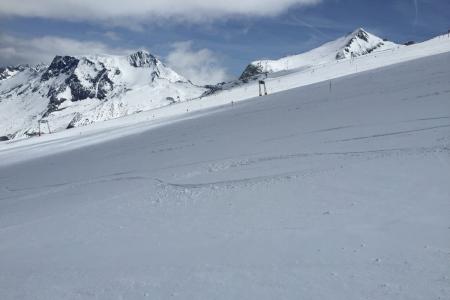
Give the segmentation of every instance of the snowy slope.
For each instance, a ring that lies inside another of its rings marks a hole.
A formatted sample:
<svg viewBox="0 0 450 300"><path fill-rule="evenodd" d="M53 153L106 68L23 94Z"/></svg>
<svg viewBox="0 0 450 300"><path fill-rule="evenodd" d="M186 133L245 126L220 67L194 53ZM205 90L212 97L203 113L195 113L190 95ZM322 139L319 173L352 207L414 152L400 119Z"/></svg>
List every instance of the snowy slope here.
<svg viewBox="0 0 450 300"><path fill-rule="evenodd" d="M398 46L385 51L374 51L368 54L340 60L332 59L331 61L320 64L312 64L308 66L289 70L284 70L263 75L269 94L312 84L327 81L331 89L334 79L345 76L396 64L438 54L450 52L450 38L446 35L442 35L427 41L410 46ZM214 87L216 92L207 100L212 103L228 103L231 101L238 102L258 95L258 81L252 80L241 80Z"/></svg>
<svg viewBox="0 0 450 300"><path fill-rule="evenodd" d="M0 143L0 147L16 154L22 149L31 146L46 144L52 146L41 153L36 151L33 155L43 154L59 149L61 145L53 142L64 138L72 147L84 145L115 138L126 134L130 128L144 130L152 126L159 126L175 119L189 119L192 112L199 112L206 114L212 109L236 104L242 101L252 100L258 93L258 83L252 80L245 84L240 82L217 86L216 92L208 96L155 109L145 112L103 122L79 128L18 142L16 141ZM389 51L375 54L370 54L353 59L343 60L319 66L306 70L299 70L291 72L280 72L269 74L265 80L270 94L316 83L323 82L332 90L334 89L334 82L337 78L389 66L394 66L399 63L415 60L421 58L450 52L450 39L446 34L422 43L407 47L403 47ZM12 159L16 159L19 155L15 155Z"/></svg>
<svg viewBox="0 0 450 300"><path fill-rule="evenodd" d="M247 80L264 73L270 73L290 70L303 68L304 69L340 60L347 59L400 47L399 45L382 39L360 28L343 37L325 44L317 48L302 54L285 57L277 60L265 60L255 61L247 66L240 78L243 80Z"/></svg>
<svg viewBox="0 0 450 300"><path fill-rule="evenodd" d="M0 82L0 136L5 136L18 138L37 134L38 129L38 121L43 119L49 122L52 131L56 131L70 127L75 127L122 116L167 105L176 102L181 102L201 95L206 90L196 86L164 65L152 55L144 51L140 51L128 56L84 56L80 57L62 56L56 56L49 67L41 66L37 68L24 67L14 69L8 68L1 73L3 78Z"/></svg>
<svg viewBox="0 0 450 300"><path fill-rule="evenodd" d="M330 92L327 81L212 110L190 114L186 120L166 119L166 125L149 119L127 124L125 120L141 117L149 112L25 141L1 145L0 156L0 299L338 299L349 300L448 299L450 294L449 186L450 168L450 57L447 53L336 79ZM105 136L116 138L100 143ZM106 124L123 122L113 128Z"/></svg>

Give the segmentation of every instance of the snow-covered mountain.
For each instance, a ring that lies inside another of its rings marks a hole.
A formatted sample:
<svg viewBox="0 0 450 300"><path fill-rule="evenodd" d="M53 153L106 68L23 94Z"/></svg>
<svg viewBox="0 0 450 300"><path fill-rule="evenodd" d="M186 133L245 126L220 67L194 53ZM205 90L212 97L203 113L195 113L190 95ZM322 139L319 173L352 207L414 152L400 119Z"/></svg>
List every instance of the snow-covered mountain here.
<svg viewBox="0 0 450 300"><path fill-rule="evenodd" d="M28 68L28 66L18 65L19 66L14 66L0 67L0 81L11 77L24 70L27 68Z"/></svg>
<svg viewBox="0 0 450 300"><path fill-rule="evenodd" d="M351 33L334 41L325 44L317 48L302 54L285 57L277 60L260 60L250 63L243 72L240 78L242 80L248 80L261 74L292 70L297 69L304 69L345 59L362 56L373 52L389 50L401 46L392 42L386 41L360 28Z"/></svg>
<svg viewBox="0 0 450 300"><path fill-rule="evenodd" d="M260 61L252 63L239 80L213 86L200 87L196 86L170 69L149 53L140 51L128 56L108 56L56 57L50 65L33 67L25 66L4 68L0 70L3 75L0 81L0 140L12 139L35 135L38 131L39 120L48 121L52 132L85 125L128 115L134 116L106 123L99 127L112 126L129 122L159 120L191 112L248 100L258 95L258 84L253 79L264 75L269 94L325 81L331 89L331 81L337 78L450 51L450 40L447 35L436 37L430 40L407 47L383 40L359 28L351 34L303 54L287 57L274 61ZM148 113L133 114L146 110ZM48 130L44 123L44 133Z"/></svg>
<svg viewBox="0 0 450 300"><path fill-rule="evenodd" d="M139 51L128 56L56 56L49 66L31 67L27 66L9 67L0 69L0 135L4 139L28 136L37 134L40 120L48 121L51 130L57 130L89 124L167 105L176 102L180 102L198 97L204 93L207 89L195 85L169 68L148 52Z"/></svg>

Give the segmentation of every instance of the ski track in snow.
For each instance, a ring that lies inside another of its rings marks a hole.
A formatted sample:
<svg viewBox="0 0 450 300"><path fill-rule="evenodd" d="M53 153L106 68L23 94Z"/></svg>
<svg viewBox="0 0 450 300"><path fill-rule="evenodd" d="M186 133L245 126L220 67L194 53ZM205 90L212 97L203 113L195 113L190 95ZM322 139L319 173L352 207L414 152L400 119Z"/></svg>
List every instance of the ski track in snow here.
<svg viewBox="0 0 450 300"><path fill-rule="evenodd" d="M400 135L405 134L418 132L431 130L450 127L450 124L446 125L442 125L423 128L409 130L393 132L382 133L380 134L376 134L368 136L357 137L345 139L337 140L332 141L334 142L343 142L368 139L384 137L396 135Z"/></svg>

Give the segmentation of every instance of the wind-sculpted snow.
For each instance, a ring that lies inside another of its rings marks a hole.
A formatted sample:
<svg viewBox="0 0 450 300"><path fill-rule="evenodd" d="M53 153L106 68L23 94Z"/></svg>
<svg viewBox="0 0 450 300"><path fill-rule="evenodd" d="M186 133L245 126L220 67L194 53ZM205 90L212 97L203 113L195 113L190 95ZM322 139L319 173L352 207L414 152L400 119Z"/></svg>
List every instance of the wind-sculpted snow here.
<svg viewBox="0 0 450 300"><path fill-rule="evenodd" d="M0 144L0 299L286 299L399 300L448 299L450 295L450 201L450 56L449 52L334 79L331 90L327 81L254 98L217 107L219 96L176 104L160 109L40 137ZM165 115L160 120L154 114Z"/></svg>

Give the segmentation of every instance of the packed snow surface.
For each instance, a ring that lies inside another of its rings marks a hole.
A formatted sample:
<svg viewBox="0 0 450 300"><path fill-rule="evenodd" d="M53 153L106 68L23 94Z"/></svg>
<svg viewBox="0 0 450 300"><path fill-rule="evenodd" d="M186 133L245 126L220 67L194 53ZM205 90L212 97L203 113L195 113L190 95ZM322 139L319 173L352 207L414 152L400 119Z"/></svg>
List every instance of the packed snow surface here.
<svg viewBox="0 0 450 300"><path fill-rule="evenodd" d="M178 104L156 112L165 116L160 119L149 112L27 140L0 144L0 299L230 299L409 299L450 299L450 152L450 52L340 78L318 83L232 104L217 96L209 99L218 107L209 109L200 101ZM281 83L295 85L292 75L287 75ZM179 112L190 108L181 118Z"/></svg>

